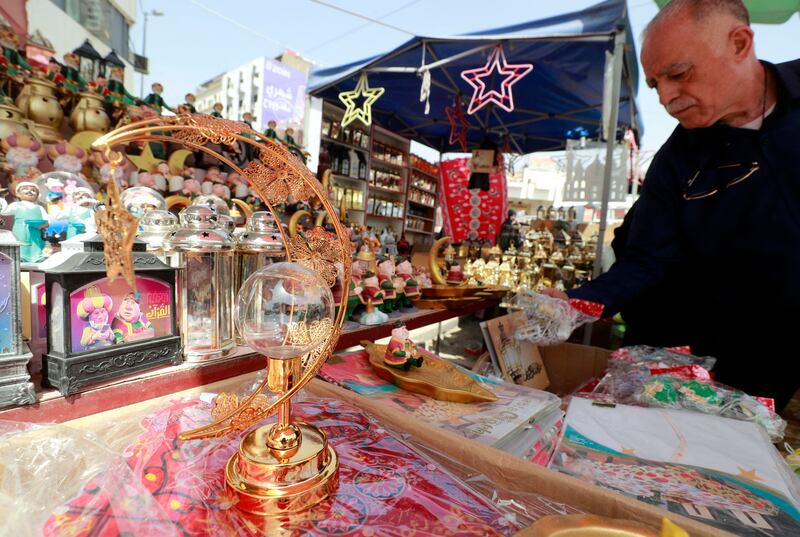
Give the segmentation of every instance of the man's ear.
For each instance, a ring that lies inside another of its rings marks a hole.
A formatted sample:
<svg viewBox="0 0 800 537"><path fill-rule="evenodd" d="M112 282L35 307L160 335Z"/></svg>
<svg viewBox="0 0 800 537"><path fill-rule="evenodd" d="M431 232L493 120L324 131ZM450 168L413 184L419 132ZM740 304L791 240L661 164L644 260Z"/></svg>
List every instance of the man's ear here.
<svg viewBox="0 0 800 537"><path fill-rule="evenodd" d="M733 29L729 35L729 42L735 57L739 62L749 57L753 51L754 35L752 29L748 26L742 25Z"/></svg>

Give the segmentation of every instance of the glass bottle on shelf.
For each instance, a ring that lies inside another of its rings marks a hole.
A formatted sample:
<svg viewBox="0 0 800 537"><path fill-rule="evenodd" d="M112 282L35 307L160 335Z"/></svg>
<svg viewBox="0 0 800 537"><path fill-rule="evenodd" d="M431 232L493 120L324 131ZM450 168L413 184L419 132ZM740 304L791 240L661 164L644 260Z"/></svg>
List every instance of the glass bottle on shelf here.
<svg viewBox="0 0 800 537"><path fill-rule="evenodd" d="M349 167L349 176L356 178L358 177L359 166L359 162L357 153L354 149L350 149L347 153L348 153Z"/></svg>

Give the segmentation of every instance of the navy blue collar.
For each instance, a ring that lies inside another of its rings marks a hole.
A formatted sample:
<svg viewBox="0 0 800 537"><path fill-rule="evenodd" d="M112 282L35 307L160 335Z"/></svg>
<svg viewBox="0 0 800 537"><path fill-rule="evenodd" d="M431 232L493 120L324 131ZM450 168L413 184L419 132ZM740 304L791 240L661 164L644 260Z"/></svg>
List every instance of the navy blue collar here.
<svg viewBox="0 0 800 537"><path fill-rule="evenodd" d="M773 72L776 74L783 89L792 100L800 99L800 59L795 60L778 64L771 64L768 62L762 62L766 65L772 68Z"/></svg>

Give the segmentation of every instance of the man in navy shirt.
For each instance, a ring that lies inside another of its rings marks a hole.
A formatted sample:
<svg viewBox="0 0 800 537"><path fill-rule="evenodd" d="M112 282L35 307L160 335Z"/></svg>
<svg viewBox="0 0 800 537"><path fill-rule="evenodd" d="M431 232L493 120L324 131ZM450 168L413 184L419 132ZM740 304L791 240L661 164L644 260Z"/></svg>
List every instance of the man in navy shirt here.
<svg viewBox="0 0 800 537"><path fill-rule="evenodd" d="M604 304L604 316L612 315L669 281L672 286L677 280L684 289L684 324L694 354L717 356L716 379L757 396L774 397L779 409L787 403L800 384L797 364L800 348L800 60L774 65L757 60L747 10L740 0L672 0L646 29L641 58L648 85L656 90L665 109L681 122L651 163L621 258L602 276L568 295ZM551 290L552 296L566 296Z"/></svg>

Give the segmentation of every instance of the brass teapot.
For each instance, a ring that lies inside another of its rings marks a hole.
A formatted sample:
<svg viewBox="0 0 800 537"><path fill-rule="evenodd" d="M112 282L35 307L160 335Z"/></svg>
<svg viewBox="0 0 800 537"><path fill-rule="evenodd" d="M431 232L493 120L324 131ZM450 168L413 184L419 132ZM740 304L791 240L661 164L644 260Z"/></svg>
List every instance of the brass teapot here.
<svg viewBox="0 0 800 537"><path fill-rule="evenodd" d="M86 92L82 92L78 94L79 99L76 105L74 106L69 118L70 125L75 132L92 131L104 133L107 132L110 126L110 120L105 111L103 97L94 93Z"/></svg>
<svg viewBox="0 0 800 537"><path fill-rule="evenodd" d="M33 127L34 133L40 137L44 143L55 143L63 137L59 133L64 114L56 93L56 85L48 80L35 78L29 78L16 100L16 104L25 116L34 123Z"/></svg>

